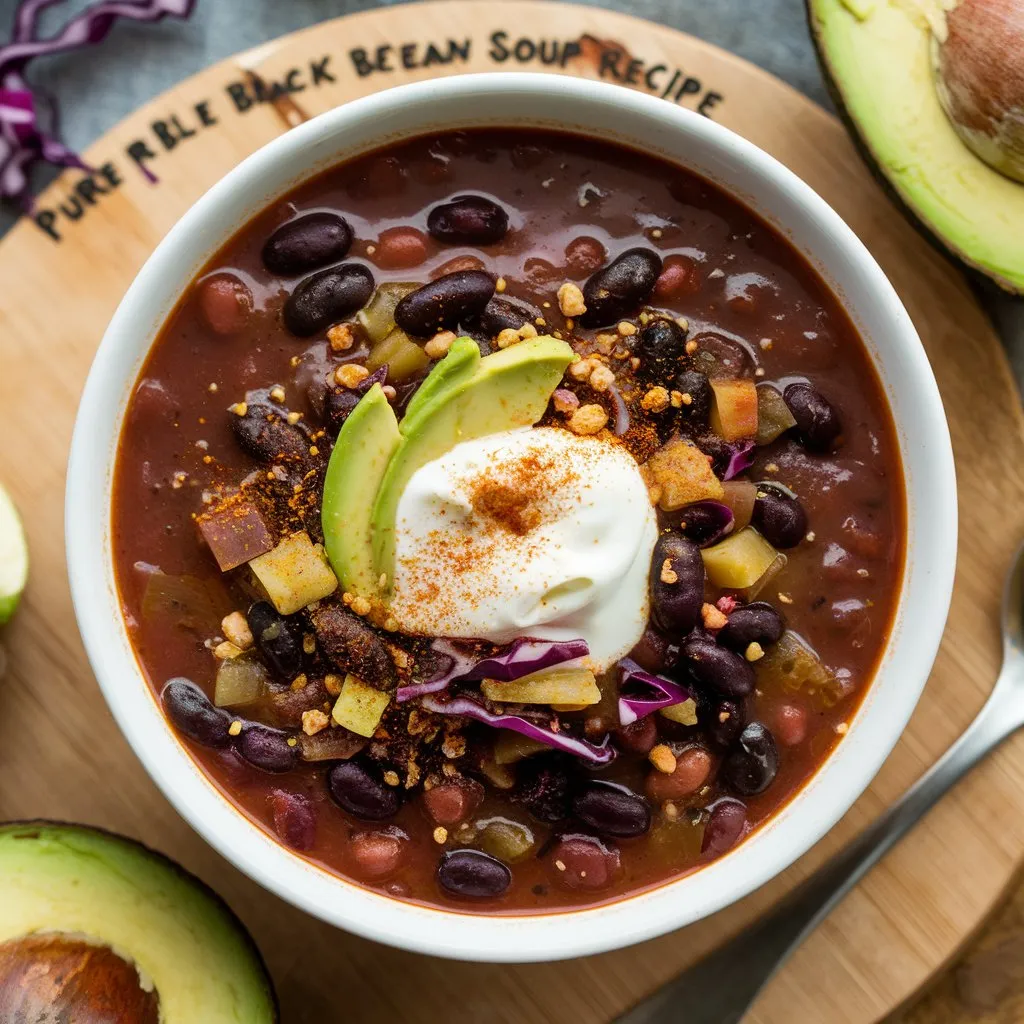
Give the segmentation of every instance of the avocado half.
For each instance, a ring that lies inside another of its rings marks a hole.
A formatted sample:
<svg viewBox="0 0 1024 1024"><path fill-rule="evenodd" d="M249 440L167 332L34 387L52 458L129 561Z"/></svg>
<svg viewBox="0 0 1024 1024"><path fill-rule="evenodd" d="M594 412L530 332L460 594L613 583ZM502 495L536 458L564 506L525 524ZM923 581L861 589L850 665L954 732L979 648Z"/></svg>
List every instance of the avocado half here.
<svg viewBox="0 0 1024 1024"><path fill-rule="evenodd" d="M806 0L811 29L823 72L840 113L854 133L872 169L912 215L920 227L951 254L1010 292L1024 295L1024 186L988 166L962 142L941 107L933 76L933 19L943 17L943 0Z"/></svg>
<svg viewBox="0 0 1024 1024"><path fill-rule="evenodd" d="M3 898L0 902L0 1021L89 1024L265 1024L278 1021L277 1003L266 968L247 931L223 901L196 878L165 857L133 841L92 828L40 821L0 825L0 877L3 881Z"/></svg>

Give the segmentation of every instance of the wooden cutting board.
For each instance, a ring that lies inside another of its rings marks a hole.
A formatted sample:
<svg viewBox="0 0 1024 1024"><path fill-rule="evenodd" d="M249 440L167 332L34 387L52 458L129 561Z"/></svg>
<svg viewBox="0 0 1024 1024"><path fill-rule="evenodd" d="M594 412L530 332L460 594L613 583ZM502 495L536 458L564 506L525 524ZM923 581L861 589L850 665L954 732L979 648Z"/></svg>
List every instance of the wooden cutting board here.
<svg viewBox="0 0 1024 1024"><path fill-rule="evenodd" d="M65 173L40 199L34 220L25 218L0 245L0 401L5 426L0 443L0 473L25 515L34 566L23 611L2 637L10 661L0 692L0 818L47 816L94 823L135 835L177 858L223 893L250 926L275 975L287 1024L335 1021L606 1021L767 907L906 788L963 730L991 687L998 666L997 603L1004 568L1024 529L1024 450L1020 402L998 340L960 275L915 234L872 181L838 123L797 92L752 66L688 36L619 14L531 0L453 0L371 11L313 27L217 65L148 104L96 143L86 155L96 174ZM76 402L95 346L131 278L167 229L202 192L247 154L303 118L372 91L425 77L487 70L540 70L616 81L706 113L775 154L825 196L858 232L892 279L922 335L946 402L960 474L961 553L950 624L934 673L908 731L867 793L819 847L777 881L709 921L633 949L568 963L519 967L455 964L387 949L333 930L265 893L208 849L158 794L116 729L87 666L73 618L64 568L62 509L65 462ZM854 893L791 961L751 1014L757 1024L864 1024L879 1020L907 1000L949 960L1002 896L1024 854L1024 744L1014 741L972 775Z"/></svg>

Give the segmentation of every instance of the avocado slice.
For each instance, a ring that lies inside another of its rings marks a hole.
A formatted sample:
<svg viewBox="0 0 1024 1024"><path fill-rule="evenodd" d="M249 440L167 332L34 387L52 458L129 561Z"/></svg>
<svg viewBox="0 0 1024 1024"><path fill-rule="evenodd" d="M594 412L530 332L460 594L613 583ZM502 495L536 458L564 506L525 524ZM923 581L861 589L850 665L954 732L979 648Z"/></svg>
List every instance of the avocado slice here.
<svg viewBox="0 0 1024 1024"><path fill-rule="evenodd" d="M544 414L550 397L575 354L568 344L549 336L538 336L479 359L471 375L454 369L444 377L445 385L432 386L425 400L403 419L402 441L392 457L377 494L372 515L372 546L375 571L391 582L394 568L395 520L399 501L407 483L418 468L450 451L458 443L506 430L534 425ZM425 387L452 355L451 351L420 387Z"/></svg>
<svg viewBox="0 0 1024 1024"><path fill-rule="evenodd" d="M324 484L321 516L327 557L345 592L367 596L375 595L379 589L371 551L371 515L375 499L389 462L401 441L397 419L380 385L376 383L368 390L342 425L330 458Z"/></svg>
<svg viewBox="0 0 1024 1024"><path fill-rule="evenodd" d="M0 875L5 881L5 897L0 910L0 1020L129 1020L145 1024L190 1024L205 1021L269 1024L278 1020L276 999L262 959L240 921L211 890L171 861L133 841L91 828L46 822L0 825Z"/></svg>
<svg viewBox="0 0 1024 1024"><path fill-rule="evenodd" d="M1024 186L988 166L963 143L941 107L933 76L933 32L923 10L913 11L913 5L885 0L806 0L812 31L822 68L839 110L855 134L872 169L930 237L963 262L1012 292L1024 293ZM941 0L929 0L922 7L934 7L932 22L944 17Z"/></svg>
<svg viewBox="0 0 1024 1024"><path fill-rule="evenodd" d="M420 415L441 393L466 381L475 373L481 360L479 348L476 342L466 336L455 339L448 352L435 366L417 389L407 405L400 426L403 436L408 436Z"/></svg>

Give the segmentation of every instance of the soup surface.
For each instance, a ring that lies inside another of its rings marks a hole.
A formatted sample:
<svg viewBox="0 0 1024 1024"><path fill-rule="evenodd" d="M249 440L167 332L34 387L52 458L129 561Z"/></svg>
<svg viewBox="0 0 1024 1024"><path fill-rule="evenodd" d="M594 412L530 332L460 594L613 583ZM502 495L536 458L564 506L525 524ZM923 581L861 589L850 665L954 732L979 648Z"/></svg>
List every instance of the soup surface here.
<svg viewBox="0 0 1024 1024"><path fill-rule="evenodd" d="M225 796L273 836L331 872L403 899L476 911L527 913L606 902L678 877L725 853L786 804L840 742L886 644L903 571L904 495L893 424L863 344L833 295L785 239L716 186L657 158L569 134L507 130L427 135L363 157L311 179L239 231L187 291L152 349L128 408L117 461L113 506L116 571L129 632L143 670L185 746Z"/></svg>

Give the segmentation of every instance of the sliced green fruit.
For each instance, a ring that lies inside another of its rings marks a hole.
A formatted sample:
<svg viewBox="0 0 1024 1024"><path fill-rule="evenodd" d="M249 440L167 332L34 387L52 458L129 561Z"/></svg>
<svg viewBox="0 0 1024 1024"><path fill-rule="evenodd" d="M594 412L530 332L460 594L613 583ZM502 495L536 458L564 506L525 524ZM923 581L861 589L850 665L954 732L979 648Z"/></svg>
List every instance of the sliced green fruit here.
<svg viewBox="0 0 1024 1024"><path fill-rule="evenodd" d="M418 418L442 393L467 381L476 371L481 359L479 348L476 342L466 336L455 340L446 355L439 361L413 395L407 405L399 427L403 436L408 436L411 430L415 431Z"/></svg>
<svg viewBox="0 0 1024 1024"><path fill-rule="evenodd" d="M27 542L19 515L8 493L0 485L0 626L10 620L16 610L27 581L29 561Z"/></svg>
<svg viewBox="0 0 1024 1024"><path fill-rule="evenodd" d="M568 344L549 336L539 336L481 358L472 374L464 374L444 367L452 353L438 364L421 387L431 387L428 398L417 406L414 417L403 430L401 442L393 455L382 480L372 514L373 563L378 576L384 575L389 584L393 580L396 512L401 495L416 470L451 450L460 442L519 427L533 426L544 414L550 397L575 354ZM434 373L442 376L444 384L430 385ZM456 355L456 365L463 357L464 345Z"/></svg>
<svg viewBox="0 0 1024 1024"><path fill-rule="evenodd" d="M344 591L370 597L378 592L378 576L374 569L371 544L371 519L375 500L390 459L401 442L397 419L380 385L375 383L344 422L332 452L325 479L322 507L322 523L328 559Z"/></svg>
<svg viewBox="0 0 1024 1024"><path fill-rule="evenodd" d="M933 72L934 33L944 25L944 1L925 0L915 3L886 0L807 0L812 30L824 72L840 110L857 135L870 164L925 230L955 256L1011 291L1024 294L1024 186L991 168L962 142L941 107Z"/></svg>
<svg viewBox="0 0 1024 1024"><path fill-rule="evenodd" d="M166 858L130 840L89 828L44 821L0 825L0 876L4 881L4 899L0 909L0 1020L67 1021L121 1020L149 1024L192 1024L202 1021L220 1024L271 1024L279 1019L271 983L257 949L239 920L211 890Z"/></svg>

